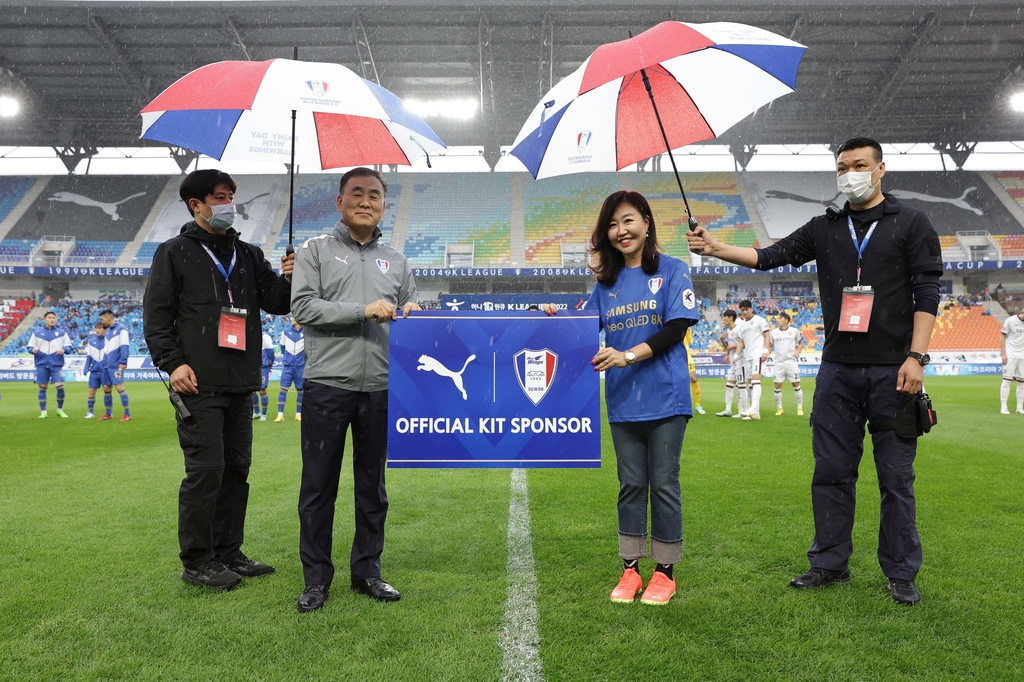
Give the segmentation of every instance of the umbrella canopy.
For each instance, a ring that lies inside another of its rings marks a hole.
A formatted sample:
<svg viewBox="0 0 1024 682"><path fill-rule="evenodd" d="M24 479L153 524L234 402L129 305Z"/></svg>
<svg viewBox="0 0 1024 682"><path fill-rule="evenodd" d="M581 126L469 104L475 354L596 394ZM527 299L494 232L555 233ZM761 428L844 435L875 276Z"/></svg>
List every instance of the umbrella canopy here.
<svg viewBox="0 0 1024 682"><path fill-rule="evenodd" d="M632 164L685 145L717 137L758 108L783 95L794 92L797 69L806 47L757 27L733 23L694 24L666 21L635 37L600 47L572 74L554 86L535 108L517 137L511 153L521 160L535 179L579 172L615 172ZM661 121L650 99L654 98Z"/></svg>
<svg viewBox="0 0 1024 682"><path fill-rule="evenodd" d="M383 164L411 165L414 160L446 146L422 119L406 109L402 101L391 92L337 64L275 59L261 62L229 61L202 66L172 84L141 111L143 122L141 138L184 147L218 159L291 162L292 112L295 112L295 163L322 170L349 166Z"/></svg>

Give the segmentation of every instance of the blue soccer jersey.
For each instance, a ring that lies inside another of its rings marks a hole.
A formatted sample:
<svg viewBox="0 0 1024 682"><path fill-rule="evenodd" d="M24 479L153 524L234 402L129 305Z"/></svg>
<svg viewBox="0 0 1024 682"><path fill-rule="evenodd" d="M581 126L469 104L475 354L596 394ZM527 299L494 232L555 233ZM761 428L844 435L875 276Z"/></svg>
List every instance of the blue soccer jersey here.
<svg viewBox="0 0 1024 682"><path fill-rule="evenodd" d="M48 328L44 327L33 332L28 343L29 348L36 349L34 356L34 363L36 367L53 368L60 368L64 366L65 355L72 351L71 340L65 331L59 327ZM62 350L63 354L58 352Z"/></svg>
<svg viewBox="0 0 1024 682"><path fill-rule="evenodd" d="M114 373L119 369L119 365L127 365L130 347L130 338L128 330L121 323L116 323L106 330L106 339L103 362L104 367Z"/></svg>
<svg viewBox="0 0 1024 682"><path fill-rule="evenodd" d="M597 284L586 307L590 311L599 312L601 326L606 335L606 345L620 351L627 350L646 341L672 319L699 319L699 312L688 265L680 260L661 253L658 271L648 276L641 267L623 269L612 286ZM660 355L624 368L614 367L605 372L606 405L610 422L630 422L655 420L677 415L692 416L689 376L685 344L679 342Z"/></svg>
<svg viewBox="0 0 1024 682"><path fill-rule="evenodd" d="M86 350L86 361L83 369L83 373L88 374L93 371L100 372L104 369L104 362L106 341L105 336L90 333Z"/></svg>
<svg viewBox="0 0 1024 682"><path fill-rule="evenodd" d="M297 330L290 326L282 332L279 341L281 348L281 356L282 366L291 368L304 367L305 362L304 355L304 334L302 329Z"/></svg>

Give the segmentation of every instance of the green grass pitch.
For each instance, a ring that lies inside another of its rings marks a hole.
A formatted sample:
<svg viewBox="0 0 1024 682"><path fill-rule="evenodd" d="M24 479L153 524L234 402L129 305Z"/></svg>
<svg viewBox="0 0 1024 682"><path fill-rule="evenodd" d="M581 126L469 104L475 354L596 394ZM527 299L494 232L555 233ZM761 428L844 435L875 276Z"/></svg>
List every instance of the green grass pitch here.
<svg viewBox="0 0 1024 682"><path fill-rule="evenodd" d="M300 470L299 439L290 398L286 424L256 423L245 552L279 570L224 595L181 583L176 534L177 489L184 472L169 404L159 384L129 384L134 420L128 423L84 421L85 386L69 383L66 421L52 416L38 421L35 386L2 384L0 406L0 679L501 680L500 636L505 602L509 472L505 470L393 470L388 473L390 504L383 575L404 593L398 604L379 604L348 591L346 566L353 524L351 470L346 460L336 524L337 583L325 610L301 616L294 607L302 587L296 506ZM1020 626L1024 595L1021 567L1024 518L1024 415L998 415L998 378L929 378L941 425L920 443L917 465L918 515L926 562L918 580L925 601L913 609L890 603L877 561L878 491L869 448L862 463L851 584L808 593L788 588L788 578L804 570L812 530L809 490L812 462L807 418L796 417L791 388L785 387L786 416L774 418L770 388L765 392L760 423L715 418L722 402L723 381L701 381L708 415L691 420L683 451L684 559L675 567L679 592L667 607L611 604L607 598L620 573L616 542L616 473L607 433L601 470L532 470L528 475L539 619L540 655L546 680L1024 680Z"/></svg>

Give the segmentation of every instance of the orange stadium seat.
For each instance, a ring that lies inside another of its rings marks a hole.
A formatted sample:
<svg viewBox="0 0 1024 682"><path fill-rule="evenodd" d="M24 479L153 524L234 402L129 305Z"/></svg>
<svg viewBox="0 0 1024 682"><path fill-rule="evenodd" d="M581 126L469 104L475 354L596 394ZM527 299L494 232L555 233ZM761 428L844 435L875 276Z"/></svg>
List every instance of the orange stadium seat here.
<svg viewBox="0 0 1024 682"><path fill-rule="evenodd" d="M957 304L941 304L929 348L934 351L975 350L989 350L999 348L1001 321L993 316L984 314L986 310L980 306L964 306Z"/></svg>

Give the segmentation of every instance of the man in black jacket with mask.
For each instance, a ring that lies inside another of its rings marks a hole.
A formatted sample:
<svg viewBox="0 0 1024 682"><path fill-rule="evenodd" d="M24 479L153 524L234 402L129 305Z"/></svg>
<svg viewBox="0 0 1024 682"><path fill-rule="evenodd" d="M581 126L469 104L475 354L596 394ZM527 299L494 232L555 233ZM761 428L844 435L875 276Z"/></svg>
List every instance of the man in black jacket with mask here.
<svg viewBox="0 0 1024 682"><path fill-rule="evenodd" d="M939 238L926 213L882 194L882 179L886 171L879 142L861 136L847 141L836 150L837 189L849 199L840 212L832 208L773 244L757 249L731 246L717 241L705 227L686 232L691 251L760 270L816 262L826 338L816 382L811 423L815 466L811 489L816 536L808 552L810 569L789 582L794 588L811 589L852 581L849 569L859 466L862 457L865 425L869 424L881 498L878 557L893 602L914 605L923 599L914 582L922 563L922 548L916 525L915 469L917 438L897 433L894 416L912 405L913 396L921 391L929 341L935 324L943 266Z"/></svg>
<svg viewBox="0 0 1024 682"><path fill-rule="evenodd" d="M287 314L290 308L291 276L294 254L282 258L282 275L277 275L259 247L243 242L231 227L235 216L233 198L237 183L227 174L214 169L194 171L182 181L179 193L195 220L183 226L179 235L160 245L154 255L144 301L145 338L155 365L170 376L170 388L179 394L193 417L188 422L177 416L179 441L184 453L186 476L179 491L179 539L183 581L227 591L246 578L273 573L274 567L248 559L241 551L247 502L252 439L251 394L259 389L262 342L260 309L273 314Z"/></svg>

